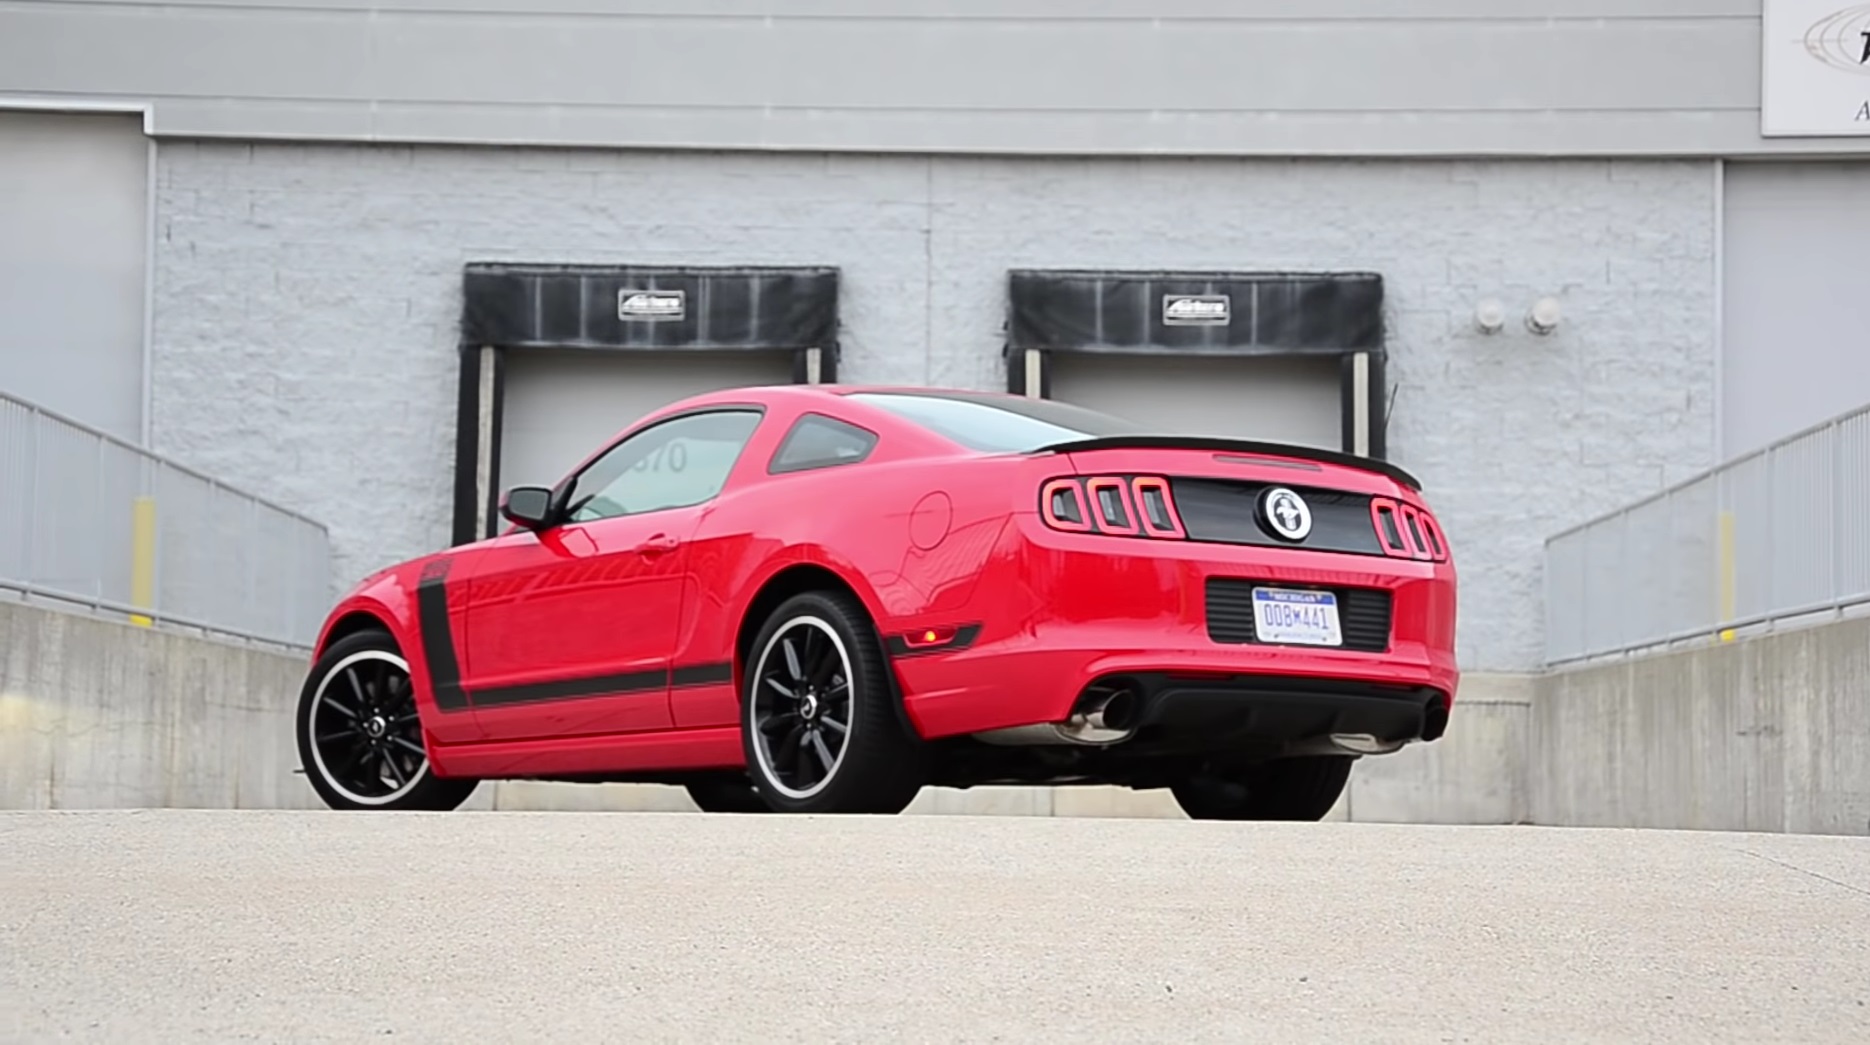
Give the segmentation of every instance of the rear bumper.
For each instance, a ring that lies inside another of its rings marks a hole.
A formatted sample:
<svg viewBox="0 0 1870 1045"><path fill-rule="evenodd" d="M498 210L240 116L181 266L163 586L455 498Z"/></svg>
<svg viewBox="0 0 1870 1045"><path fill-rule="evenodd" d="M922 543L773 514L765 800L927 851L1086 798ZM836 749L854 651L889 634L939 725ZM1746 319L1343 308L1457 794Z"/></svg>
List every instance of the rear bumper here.
<svg viewBox="0 0 1870 1045"><path fill-rule="evenodd" d="M1250 675L1194 679L1158 674L1129 676L1138 702L1129 725L1135 729L1141 747L1192 749L1245 746L1256 743L1294 744L1321 737L1362 737L1379 744L1437 740L1447 728L1449 696L1434 686Z"/></svg>
<svg viewBox="0 0 1870 1045"><path fill-rule="evenodd" d="M1453 653L1455 581L1451 566L1358 556L1061 534L1045 530L1031 517L1016 517L960 619L892 621L903 629L977 623L980 629L970 647L894 657L911 723L929 739L1065 721L1092 686L1122 685L1138 696L1149 735L1207 737L1224 745L1236 737L1297 738L1335 733L1362 733L1408 740L1438 737L1460 680ZM1261 644L1210 624L1209 582L1213 579L1382 592L1390 607L1387 642L1369 651Z"/></svg>
<svg viewBox="0 0 1870 1045"><path fill-rule="evenodd" d="M925 739L1066 721L1085 692L1095 686L1122 686L1140 698L1139 723L1175 730L1215 724L1216 717L1270 727L1282 707L1311 706L1321 732L1364 732L1434 740L1421 734L1430 705L1439 701L1444 716L1454 699L1459 677L1451 665L1441 668L1405 658L1346 654L1299 654L1283 649L1258 648L1248 653L1199 649L1104 651L1030 649L1018 652L988 648L970 654L901 658L895 665L904 682L907 713ZM1358 725L1372 715L1384 721L1381 729ZM1395 710L1398 700L1414 710Z"/></svg>

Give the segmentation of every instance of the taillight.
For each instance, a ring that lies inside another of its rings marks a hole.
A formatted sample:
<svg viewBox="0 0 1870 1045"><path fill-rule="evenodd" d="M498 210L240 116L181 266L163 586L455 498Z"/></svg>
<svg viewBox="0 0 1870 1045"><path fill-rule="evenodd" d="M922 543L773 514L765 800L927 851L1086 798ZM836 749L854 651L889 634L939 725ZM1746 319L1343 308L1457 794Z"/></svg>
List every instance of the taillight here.
<svg viewBox="0 0 1870 1045"><path fill-rule="evenodd" d="M1041 518L1053 529L1070 532L1085 532L1166 539L1183 539L1186 535L1166 479L1158 476L1095 476L1078 478L1055 478L1045 483L1041 492Z"/></svg>
<svg viewBox="0 0 1870 1045"><path fill-rule="evenodd" d="M1385 554L1391 557L1443 562L1449 558L1448 548L1438 525L1431 515L1415 506L1384 497L1372 498L1370 509L1372 523Z"/></svg>
<svg viewBox="0 0 1870 1045"><path fill-rule="evenodd" d="M1093 529L1086 510L1083 492L1077 481L1069 479L1055 479L1045 484L1041 497L1041 514L1048 525L1055 529L1074 532L1085 532Z"/></svg>
<svg viewBox="0 0 1870 1045"><path fill-rule="evenodd" d="M1090 500L1091 517L1100 532L1133 535L1141 532L1133 511L1128 485L1121 479L1112 477L1096 477L1085 482L1085 490Z"/></svg>
<svg viewBox="0 0 1870 1045"><path fill-rule="evenodd" d="M1431 559L1438 562L1445 561L1450 557L1446 542L1437 522L1428 512L1420 512L1418 517L1423 532L1428 542L1428 549L1431 554Z"/></svg>
<svg viewBox="0 0 1870 1045"><path fill-rule="evenodd" d="M1130 489L1134 490L1139 519L1143 528L1152 536L1170 539L1180 539L1186 536L1167 481L1160 477L1144 476L1132 479Z"/></svg>

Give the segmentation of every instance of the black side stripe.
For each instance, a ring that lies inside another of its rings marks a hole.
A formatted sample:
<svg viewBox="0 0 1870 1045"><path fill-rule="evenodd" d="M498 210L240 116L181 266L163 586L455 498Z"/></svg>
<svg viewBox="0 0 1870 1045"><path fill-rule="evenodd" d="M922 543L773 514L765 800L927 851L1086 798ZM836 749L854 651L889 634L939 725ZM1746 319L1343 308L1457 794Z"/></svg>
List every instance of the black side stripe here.
<svg viewBox="0 0 1870 1045"><path fill-rule="evenodd" d="M688 666L671 670L654 670L602 675L565 677L541 682L471 691L472 703L478 707L547 702L605 696L619 696L671 687L683 688L730 684L732 680L732 665L724 662Z"/></svg>
<svg viewBox="0 0 1870 1045"><path fill-rule="evenodd" d="M446 580L452 564L450 558L440 558L427 563L422 570L416 590L417 612L423 654L432 683L434 699L443 711L464 710L469 704L461 685L459 664L451 632L448 614Z"/></svg>
<svg viewBox="0 0 1870 1045"><path fill-rule="evenodd" d="M609 675L563 678L541 682L476 690L471 695L475 707L545 702L608 695L622 695L662 688L667 684L668 671L653 670Z"/></svg>
<svg viewBox="0 0 1870 1045"><path fill-rule="evenodd" d="M675 688L679 688L726 685L733 681L733 668L731 663L721 662L686 666L673 669L670 674L670 685Z"/></svg>
<svg viewBox="0 0 1870 1045"><path fill-rule="evenodd" d="M457 681L436 682L437 704L447 711L465 710L471 704L477 707L506 706L642 693L664 688L697 688L732 684L732 664L717 663L686 666L681 668L553 679L542 682L465 691Z"/></svg>

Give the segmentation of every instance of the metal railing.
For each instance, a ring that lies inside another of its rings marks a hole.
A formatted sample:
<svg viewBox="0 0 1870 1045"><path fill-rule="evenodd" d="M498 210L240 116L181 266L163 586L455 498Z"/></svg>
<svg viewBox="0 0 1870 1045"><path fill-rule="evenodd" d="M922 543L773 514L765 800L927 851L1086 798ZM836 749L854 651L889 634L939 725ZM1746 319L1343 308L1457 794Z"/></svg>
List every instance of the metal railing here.
<svg viewBox="0 0 1870 1045"><path fill-rule="evenodd" d="M0 593L33 601L56 601L147 627L155 624L301 649L312 644L331 597L329 537L324 526L94 428L0 392Z"/></svg>
<svg viewBox="0 0 1870 1045"><path fill-rule="evenodd" d="M1549 538L1545 554L1547 663L1554 664L1663 646L1731 641L1738 632L1820 614L1841 615L1852 608L1870 606L1870 406L1865 406L1728 462L1648 498Z"/></svg>

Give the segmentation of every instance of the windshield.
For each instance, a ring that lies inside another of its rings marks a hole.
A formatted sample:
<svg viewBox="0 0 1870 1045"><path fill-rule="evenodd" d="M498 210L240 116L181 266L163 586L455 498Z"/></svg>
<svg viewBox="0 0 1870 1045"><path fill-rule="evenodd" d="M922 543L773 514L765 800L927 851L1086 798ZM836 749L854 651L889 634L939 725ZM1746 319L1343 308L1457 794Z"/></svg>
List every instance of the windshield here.
<svg viewBox="0 0 1870 1045"><path fill-rule="evenodd" d="M990 396L960 392L899 393L895 392L852 393L848 398L883 409L969 448L990 453L1030 452L1055 443L1115 435L1154 434L1154 430L1125 419L1065 403L1009 396Z"/></svg>

